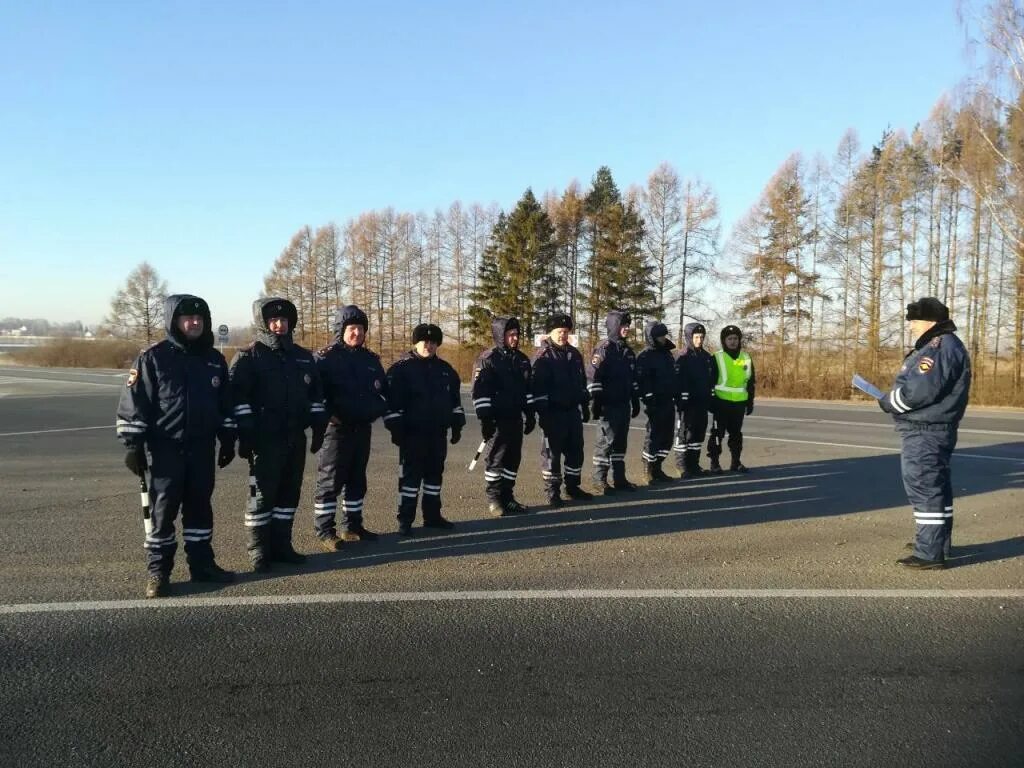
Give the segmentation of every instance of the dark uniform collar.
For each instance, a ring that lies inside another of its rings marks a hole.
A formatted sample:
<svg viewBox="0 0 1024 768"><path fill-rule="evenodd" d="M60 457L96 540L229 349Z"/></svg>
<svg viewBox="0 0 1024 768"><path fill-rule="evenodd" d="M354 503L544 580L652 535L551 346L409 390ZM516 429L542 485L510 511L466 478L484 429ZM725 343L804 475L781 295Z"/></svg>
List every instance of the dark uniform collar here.
<svg viewBox="0 0 1024 768"><path fill-rule="evenodd" d="M954 333L957 329L952 319L938 322L919 337L915 343L913 351L917 351L923 348L935 338L944 335Z"/></svg>

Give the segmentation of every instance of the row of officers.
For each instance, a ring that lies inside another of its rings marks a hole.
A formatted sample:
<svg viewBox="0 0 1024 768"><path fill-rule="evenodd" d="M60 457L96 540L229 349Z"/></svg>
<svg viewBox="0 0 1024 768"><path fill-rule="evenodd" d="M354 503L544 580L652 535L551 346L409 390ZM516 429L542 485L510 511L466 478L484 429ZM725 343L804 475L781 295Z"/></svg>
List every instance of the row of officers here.
<svg viewBox="0 0 1024 768"><path fill-rule="evenodd" d="M316 538L327 552L339 550L345 542L377 539L362 523L373 422L381 418L399 452L398 534L411 535L419 499L425 528L450 529L454 525L442 515L441 492L448 444L459 443L466 421L457 372L436 354L443 334L437 325L420 324L412 332L413 347L385 372L379 357L365 346L368 316L355 305L337 310L334 343L314 354L292 341L298 311L286 298L265 298L254 303L255 340L228 364L213 343L210 310L203 298L174 294L165 303L166 339L143 351L130 371L118 405L116 431L126 449L125 465L142 480L150 515L145 541L148 566L146 597L166 595L177 548L175 521L180 510L185 553L193 581L230 581L234 575L218 566L212 550L214 466L225 467L238 455L249 463L250 492L245 517L250 561L256 573L270 570L274 562L297 563L305 558L292 547L292 528L299 501L307 449L318 456L314 520ZM646 347L637 355L626 341L631 325L630 314L613 310L606 318L607 337L594 348L588 363L569 339L574 320L564 313L552 316L532 362L519 348L521 327L516 317L493 319L494 346L481 354L473 369L472 398L486 448L484 475L490 513L505 516L530 512L514 495L524 438L539 425L542 433L541 468L548 504L558 509L569 499L593 498L583 487L583 423L596 419L600 430L592 461L595 490L608 495L636 489L626 476L625 461L630 420L643 410L648 418L642 453L648 483L670 482L662 464L674 452L683 479L703 474L699 459L711 412L710 472L722 472L719 459L727 432L732 471L747 471L741 461L743 417L753 411L755 384L753 365L736 325L722 329L722 350L712 355L704 349L705 327L695 322L685 327L686 350L676 357L665 324L652 321L645 326Z"/></svg>

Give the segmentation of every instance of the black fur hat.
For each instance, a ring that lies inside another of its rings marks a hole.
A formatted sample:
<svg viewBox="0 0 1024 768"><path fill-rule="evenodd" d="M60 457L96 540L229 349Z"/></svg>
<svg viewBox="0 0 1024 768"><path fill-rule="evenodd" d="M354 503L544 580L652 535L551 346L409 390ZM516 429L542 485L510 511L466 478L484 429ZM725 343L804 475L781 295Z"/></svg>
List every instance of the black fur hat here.
<svg viewBox="0 0 1024 768"><path fill-rule="evenodd" d="M907 305L906 320L918 320L938 322L948 321L950 316L948 307L934 297L925 297Z"/></svg>
<svg viewBox="0 0 1024 768"><path fill-rule="evenodd" d="M545 327L547 334L558 328L567 328L570 332L574 330L574 326L573 319L568 314L563 313L551 315L547 320Z"/></svg>
<svg viewBox="0 0 1024 768"><path fill-rule="evenodd" d="M412 340L414 344L420 341L432 341L438 345L442 345L443 336L443 332L437 325L422 323L413 328Z"/></svg>

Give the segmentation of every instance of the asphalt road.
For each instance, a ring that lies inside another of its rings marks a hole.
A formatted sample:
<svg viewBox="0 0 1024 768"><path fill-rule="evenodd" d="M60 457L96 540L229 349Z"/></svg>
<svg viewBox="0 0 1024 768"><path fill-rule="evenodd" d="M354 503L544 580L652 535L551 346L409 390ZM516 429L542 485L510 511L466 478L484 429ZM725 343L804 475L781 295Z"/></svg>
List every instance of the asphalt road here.
<svg viewBox="0 0 1024 768"><path fill-rule="evenodd" d="M0 368L0 765L389 765L400 759L426 765L1019 765L1024 741L1024 526L1024 413L972 408L963 424L953 470L957 494L954 567L942 572L912 573L892 565L913 529L899 479L898 441L886 416L870 405L761 401L746 425L748 477L727 474L545 512L539 474L539 435L527 437L518 495L540 511L526 518L488 518L481 472L464 469L479 440L472 418L463 441L450 449L443 499L456 531L401 540L395 535L396 455L383 434L375 436L366 525L387 534L376 544L348 545L337 554L316 553L311 529L312 457L295 537L310 562L257 578L247 572L241 524L247 481L240 461L220 473L214 499L217 560L241 573L237 583L217 590L190 585L180 562L170 601L139 601L144 575L137 487L123 466L112 426L121 373ZM634 481L640 479L640 430L633 432L627 462Z"/></svg>

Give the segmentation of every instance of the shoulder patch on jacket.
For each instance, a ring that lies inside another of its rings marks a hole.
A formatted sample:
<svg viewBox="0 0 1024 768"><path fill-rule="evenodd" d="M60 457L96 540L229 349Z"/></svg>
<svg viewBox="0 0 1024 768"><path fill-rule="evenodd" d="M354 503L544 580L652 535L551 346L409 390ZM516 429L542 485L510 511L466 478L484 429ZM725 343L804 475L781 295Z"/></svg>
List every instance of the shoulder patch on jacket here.
<svg viewBox="0 0 1024 768"><path fill-rule="evenodd" d="M126 381L126 386L130 388L137 382L139 375L139 371L133 367L129 372Z"/></svg>
<svg viewBox="0 0 1024 768"><path fill-rule="evenodd" d="M918 364L918 371L922 373L927 373L933 368L934 364L934 359L926 356L921 358Z"/></svg>

